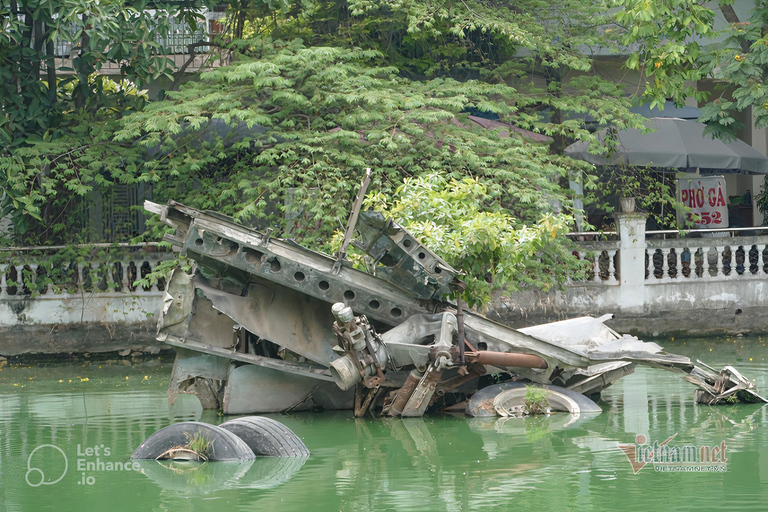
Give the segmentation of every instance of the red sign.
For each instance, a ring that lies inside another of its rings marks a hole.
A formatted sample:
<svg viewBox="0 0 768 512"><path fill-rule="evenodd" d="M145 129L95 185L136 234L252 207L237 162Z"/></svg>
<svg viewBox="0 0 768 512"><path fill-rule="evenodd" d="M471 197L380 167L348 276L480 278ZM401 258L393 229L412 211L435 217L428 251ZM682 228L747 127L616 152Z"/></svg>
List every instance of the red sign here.
<svg viewBox="0 0 768 512"><path fill-rule="evenodd" d="M694 222L697 227L716 228L729 226L725 178L721 176L684 178L678 179L678 200L691 210L685 212L685 220Z"/></svg>

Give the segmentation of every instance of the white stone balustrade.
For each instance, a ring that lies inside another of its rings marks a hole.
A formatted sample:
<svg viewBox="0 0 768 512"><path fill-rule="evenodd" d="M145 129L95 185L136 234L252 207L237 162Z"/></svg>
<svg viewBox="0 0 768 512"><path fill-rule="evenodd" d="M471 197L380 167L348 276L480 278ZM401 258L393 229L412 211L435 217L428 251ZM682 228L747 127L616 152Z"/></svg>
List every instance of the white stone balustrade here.
<svg viewBox="0 0 768 512"><path fill-rule="evenodd" d="M598 255L593 257L593 271L585 281L574 282L554 302L565 311L564 315L592 314L596 311L609 311L640 315L656 314L666 312L683 315L688 311L724 311L737 316L750 309L768 307L768 237L767 230L759 228L717 232L696 231L681 235L676 232L645 233L645 214L616 214L618 233L611 233L620 239L614 242L577 242L581 250L580 256L587 259L591 255L618 254L618 265L610 267L610 275L606 275L605 266L600 267Z"/></svg>
<svg viewBox="0 0 768 512"><path fill-rule="evenodd" d="M586 282L603 284L608 285L617 285L619 277L617 262L617 258L619 246L617 241L609 242L588 242L579 244L583 250L578 252L579 259L591 262L591 269L587 274Z"/></svg>
<svg viewBox="0 0 768 512"><path fill-rule="evenodd" d="M723 238L681 238L662 240L647 240L646 247L647 255L646 284L704 281L753 280L766 280L766 261L768 257L768 236L742 236Z"/></svg>
<svg viewBox="0 0 768 512"><path fill-rule="evenodd" d="M24 285L25 277L33 282L47 276L46 267L39 265L31 260L27 263L12 264L0 262L0 298L28 295L65 296L75 293L106 293L157 294L163 291L163 283L154 283L149 287L136 286L136 282L141 279L161 262L176 257L169 253L137 253L133 255L122 255L108 261L84 263L72 263L67 274L70 279L60 279L57 283L55 277L51 276L54 282L48 284L41 290L31 290ZM50 272L50 274L58 274L62 277L60 272Z"/></svg>
<svg viewBox="0 0 768 512"><path fill-rule="evenodd" d="M136 286L137 282L158 266L162 261L175 259L175 253L157 251L155 245L139 246L110 246L99 247L99 255L76 262L61 258L53 257L57 248L16 248L0 253L3 263L0 263L0 326L61 324L126 322L130 324L139 324L156 318L161 306L164 289L163 280L146 287Z"/></svg>

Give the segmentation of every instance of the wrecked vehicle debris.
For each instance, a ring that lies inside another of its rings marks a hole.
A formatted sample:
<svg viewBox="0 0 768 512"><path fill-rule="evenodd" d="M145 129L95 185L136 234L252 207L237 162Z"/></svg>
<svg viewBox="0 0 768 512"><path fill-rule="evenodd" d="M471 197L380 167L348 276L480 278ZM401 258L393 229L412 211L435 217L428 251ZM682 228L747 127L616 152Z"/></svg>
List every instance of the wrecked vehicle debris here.
<svg viewBox="0 0 768 512"><path fill-rule="evenodd" d="M475 409L464 401L478 391L483 374L502 371L542 386L558 386L587 397L598 393L642 364L681 373L697 387L696 401L714 405L736 396L741 401L765 401L746 378L727 365L721 372L683 356L665 353L659 345L617 333L603 324L612 316L578 318L520 329L509 328L445 300L452 291L461 288L457 271L418 241L400 225L378 213L353 211L341 253L335 258L242 226L219 214L200 211L171 201L167 206L146 202L144 206L176 230L165 238L197 265L192 276L176 269L168 283L157 339L175 347L178 353L168 391L172 402L179 392L195 394L206 409L220 409L226 414L263 413L314 409L354 409L355 417L373 411L393 416L419 416L432 409L459 408L472 415ZM354 244L372 257L371 274L357 270L343 256L354 227L361 238ZM504 410L513 395L502 389L498 410Z"/></svg>

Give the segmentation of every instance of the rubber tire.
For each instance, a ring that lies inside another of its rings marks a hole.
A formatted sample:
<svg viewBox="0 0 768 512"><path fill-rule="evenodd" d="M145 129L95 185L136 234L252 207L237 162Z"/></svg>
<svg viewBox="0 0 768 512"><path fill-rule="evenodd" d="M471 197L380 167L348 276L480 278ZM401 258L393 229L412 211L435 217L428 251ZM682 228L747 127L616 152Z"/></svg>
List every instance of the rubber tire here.
<svg viewBox="0 0 768 512"><path fill-rule="evenodd" d="M310 452L298 436L283 424L270 418L261 416L248 416L233 419L219 425L220 427L233 433L243 440L250 448L256 456L277 457L308 457Z"/></svg>
<svg viewBox="0 0 768 512"><path fill-rule="evenodd" d="M256 457L253 452L245 442L229 430L205 423L192 421L173 424L157 431L144 440L131 455L131 459L156 459L172 448L179 446L184 446L189 443L189 439L199 432L204 434L212 443L213 453L208 457L208 461L242 460L252 460Z"/></svg>
<svg viewBox="0 0 768 512"><path fill-rule="evenodd" d="M507 390L521 388L528 385L532 385L560 393L574 400L580 407L580 412L585 414L590 413L599 413L603 411L597 404L584 395L568 389L552 385L544 385L536 383L515 381L508 381L498 384L493 384L479 390L470 398L467 408L467 415L475 417L487 417L498 416L494 409L486 404L493 404L493 399L499 394Z"/></svg>

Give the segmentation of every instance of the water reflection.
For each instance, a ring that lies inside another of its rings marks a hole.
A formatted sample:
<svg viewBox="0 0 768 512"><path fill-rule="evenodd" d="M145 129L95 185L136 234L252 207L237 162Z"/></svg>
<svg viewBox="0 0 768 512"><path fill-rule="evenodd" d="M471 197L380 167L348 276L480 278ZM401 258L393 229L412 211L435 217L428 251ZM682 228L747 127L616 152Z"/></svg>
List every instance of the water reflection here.
<svg viewBox="0 0 768 512"><path fill-rule="evenodd" d="M182 496L203 496L222 489L272 489L287 482L306 462L307 457L261 457L254 460L242 461L229 461L198 463L194 462L141 460L136 461L141 468L141 472L160 488L166 491L172 491Z"/></svg>
<svg viewBox="0 0 768 512"><path fill-rule="evenodd" d="M165 393L172 363L164 361L160 366L66 365L37 368L4 368L0 375L0 510L101 510L108 504L128 510L304 510L311 507L320 510L471 510L485 508L612 510L688 509L694 502L698 510L716 510L724 506L741 510L762 510L768 497L768 409L760 404L713 407L693 404L693 386L671 373L642 367L604 392L600 416L573 418L566 413L531 419L450 417L354 419L348 412L305 413L272 416L299 435L312 453L308 459L259 459L245 463L214 463L165 467L154 461L140 461L140 472L78 471L79 449L103 445L110 448L109 461L126 462L137 445L156 430L180 421L203 421L216 424L228 419L201 409L195 398L182 395L173 407L168 405ZM648 467L635 475L617 443L631 443L640 432L652 440L663 440L676 433L675 444L714 445L724 441L728 447L728 472L721 474L661 474ZM757 380L758 388L768 392L768 367L759 360L763 343L743 339L718 345L702 339L702 348L715 348L706 362L717 366L733 361L734 354L746 360L737 368ZM70 470L59 484L31 488L24 479L30 454L40 444L54 444L68 456ZM695 357L697 352L688 344L668 349ZM81 484L89 476L93 483Z"/></svg>
<svg viewBox="0 0 768 512"><path fill-rule="evenodd" d="M634 498L650 507L668 509L669 500L686 509L692 500L725 491L730 482L742 482L737 486L743 489L747 481L753 482L748 497L738 496L738 502L747 508L760 502L754 495L764 495L766 461L762 454L766 445L766 431L755 426L765 420L766 408L760 405L720 408L693 405L689 398L686 408L673 407L671 417L662 418L667 406L656 409L656 417L646 423L657 427L648 433L649 438L662 440L677 432L678 444L713 445L724 441L729 447L729 472L724 475L655 474L651 468L636 476L617 444L634 441L634 431L614 427L625 424L621 410L610 408L602 415L586 419L567 429L565 420L556 416L530 419L510 418L489 419L459 418L386 420L375 422L357 420L358 440L367 447L364 452L338 452L343 471L337 472L335 486L348 510L369 507L374 496L384 504L407 509L430 508L438 500L455 507L472 509L476 506L511 504L539 509L544 504L552 505L579 502L583 508L600 510L627 509ZM654 396L654 384L648 386L650 396ZM649 495L649 485L659 493Z"/></svg>

